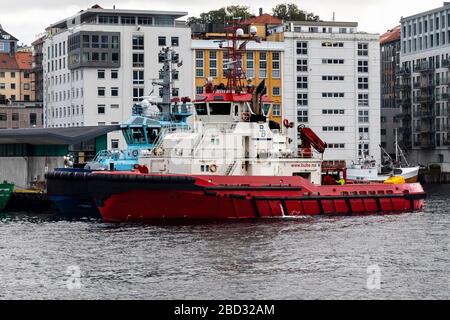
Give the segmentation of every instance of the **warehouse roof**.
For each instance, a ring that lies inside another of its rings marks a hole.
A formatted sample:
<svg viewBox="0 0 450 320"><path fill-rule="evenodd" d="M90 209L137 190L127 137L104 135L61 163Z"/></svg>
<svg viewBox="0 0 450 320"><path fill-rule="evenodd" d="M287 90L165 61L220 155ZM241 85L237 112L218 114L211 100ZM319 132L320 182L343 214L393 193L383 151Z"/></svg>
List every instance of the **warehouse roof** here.
<svg viewBox="0 0 450 320"><path fill-rule="evenodd" d="M70 145L93 139L113 131L120 130L120 125L113 125L111 126L98 126L59 128L41 128L19 129L4 129L0 130L0 144L21 144L44 145Z"/></svg>

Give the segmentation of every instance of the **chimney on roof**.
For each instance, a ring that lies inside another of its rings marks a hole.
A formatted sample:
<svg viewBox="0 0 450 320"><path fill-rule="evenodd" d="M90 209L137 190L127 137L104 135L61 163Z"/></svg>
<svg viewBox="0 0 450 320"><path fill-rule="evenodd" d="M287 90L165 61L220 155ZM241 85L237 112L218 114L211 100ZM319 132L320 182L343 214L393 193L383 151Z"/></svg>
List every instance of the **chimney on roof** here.
<svg viewBox="0 0 450 320"><path fill-rule="evenodd" d="M259 16L262 16L263 14L263 8L259 8Z"/></svg>

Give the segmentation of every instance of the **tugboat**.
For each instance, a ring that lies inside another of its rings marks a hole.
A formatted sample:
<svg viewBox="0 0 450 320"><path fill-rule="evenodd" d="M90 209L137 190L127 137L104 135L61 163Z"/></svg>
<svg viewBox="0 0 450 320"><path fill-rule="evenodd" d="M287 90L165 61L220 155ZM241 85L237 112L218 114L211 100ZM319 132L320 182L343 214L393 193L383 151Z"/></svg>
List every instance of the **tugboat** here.
<svg viewBox="0 0 450 320"><path fill-rule="evenodd" d="M5 208L9 201L14 190L14 184L5 181L2 183L0 183L0 212Z"/></svg>
<svg viewBox="0 0 450 320"><path fill-rule="evenodd" d="M246 79L240 60L249 38L242 40L244 30L235 26L226 28L231 34L231 45L222 48L231 60L227 74L228 82L226 86L215 86L208 80L203 94L197 96L194 102L195 110L194 130L190 132L173 132L165 135L160 146L155 150L141 152L139 164L133 172L104 172L82 173L69 177L58 177L69 184L71 180L84 181L104 220L108 222L139 222L166 219L241 219L327 215L352 215L385 214L421 210L424 204L425 192L420 184L381 184L377 183L336 185L322 185L322 155L326 145L312 130L301 126L297 128L302 141L300 150L291 150L287 130L294 130L294 124L285 119L283 128L267 119L272 105L265 96L265 84L264 80L255 88L250 80ZM250 28L251 35L256 36L256 28Z"/></svg>

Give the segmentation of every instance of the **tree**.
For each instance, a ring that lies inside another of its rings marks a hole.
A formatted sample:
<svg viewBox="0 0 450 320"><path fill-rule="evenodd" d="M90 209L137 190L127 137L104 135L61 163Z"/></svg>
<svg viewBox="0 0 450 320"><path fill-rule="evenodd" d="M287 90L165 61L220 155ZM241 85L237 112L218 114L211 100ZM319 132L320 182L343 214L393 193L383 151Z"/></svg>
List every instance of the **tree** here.
<svg viewBox="0 0 450 320"><path fill-rule="evenodd" d="M292 3L287 3L283 4L279 4L272 9L273 15L278 18L285 21L319 21L320 17L313 13L309 13L303 10L300 10L296 4Z"/></svg>
<svg viewBox="0 0 450 320"><path fill-rule="evenodd" d="M212 10L205 13L201 13L199 17L189 17L187 21L187 25L198 24L204 24L215 23L220 24L235 18L247 19L253 16L249 13L249 7L245 6L235 5L230 5L232 6L223 7L217 10Z"/></svg>

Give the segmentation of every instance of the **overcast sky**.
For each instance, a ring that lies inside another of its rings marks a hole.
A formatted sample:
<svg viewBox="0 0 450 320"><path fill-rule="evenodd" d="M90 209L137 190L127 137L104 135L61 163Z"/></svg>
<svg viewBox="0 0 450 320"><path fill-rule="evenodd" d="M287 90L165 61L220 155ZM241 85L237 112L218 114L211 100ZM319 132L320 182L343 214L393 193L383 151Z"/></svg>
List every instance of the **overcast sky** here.
<svg viewBox="0 0 450 320"><path fill-rule="evenodd" d="M272 0L226 0L216 1L194 0L61 0L0 0L0 22L4 29L19 39L19 43L29 44L50 24L72 15L79 11L97 3L104 8L111 8L114 3L116 8L127 9L172 10L189 12L189 16L218 8L222 6L233 4L249 5L252 13L257 14L259 6L269 13L276 4L290 2L296 3L300 8L319 15L322 20L331 20L334 11L337 21L354 21L359 22L359 31L382 33L398 24L401 16L407 16L442 6L444 0L313 0L294 1Z"/></svg>

